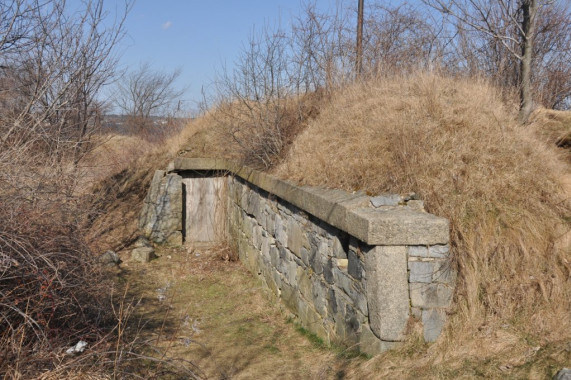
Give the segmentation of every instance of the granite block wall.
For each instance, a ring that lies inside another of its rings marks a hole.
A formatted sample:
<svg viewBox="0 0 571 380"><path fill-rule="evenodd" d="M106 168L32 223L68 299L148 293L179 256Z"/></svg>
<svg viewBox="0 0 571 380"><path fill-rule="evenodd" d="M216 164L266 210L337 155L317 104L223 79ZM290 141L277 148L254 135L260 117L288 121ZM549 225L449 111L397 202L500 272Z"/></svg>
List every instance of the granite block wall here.
<svg viewBox="0 0 571 380"><path fill-rule="evenodd" d="M445 321L445 311L451 300L454 278L449 262L448 245L371 246L341 230L322 221L293 205L237 177L229 176L227 180L228 190L229 240L235 243L241 260L251 271L260 276L261 280L299 320L304 327L328 341L338 341L357 346L366 353L375 354L390 348L404 339L405 330L409 318L416 318L423 324L426 341L434 341L440 333Z"/></svg>

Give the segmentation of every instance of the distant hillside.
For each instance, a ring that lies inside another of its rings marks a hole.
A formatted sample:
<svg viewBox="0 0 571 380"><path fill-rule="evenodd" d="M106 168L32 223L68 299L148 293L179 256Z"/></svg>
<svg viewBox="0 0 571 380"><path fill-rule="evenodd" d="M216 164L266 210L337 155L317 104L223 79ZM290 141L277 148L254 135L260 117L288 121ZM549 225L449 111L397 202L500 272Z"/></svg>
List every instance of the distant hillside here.
<svg viewBox="0 0 571 380"><path fill-rule="evenodd" d="M101 125L101 133L106 134L111 133L125 135L135 134L139 131L134 131L129 122L129 116L121 115L109 114L111 115L104 115ZM171 133L179 132L186 124L189 120L188 118L174 117L166 117L154 116L150 118L152 123L152 127L149 133L153 134L162 132L166 129L169 129Z"/></svg>

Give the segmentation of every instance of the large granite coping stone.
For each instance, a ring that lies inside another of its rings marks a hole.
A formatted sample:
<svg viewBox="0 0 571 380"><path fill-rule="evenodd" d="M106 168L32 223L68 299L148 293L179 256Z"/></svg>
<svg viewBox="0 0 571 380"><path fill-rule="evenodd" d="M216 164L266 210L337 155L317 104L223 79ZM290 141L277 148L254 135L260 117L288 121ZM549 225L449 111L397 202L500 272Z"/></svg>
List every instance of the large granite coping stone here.
<svg viewBox="0 0 571 380"><path fill-rule="evenodd" d="M370 197L359 192L353 194L340 190L303 186L298 186L288 181L282 180L257 170L222 159L177 157L166 169L170 172L201 171L220 171L235 175L252 184L288 202L321 220L355 237L369 245L424 245L445 244L449 243L449 223L447 219L405 207L398 207L387 210L370 208Z"/></svg>

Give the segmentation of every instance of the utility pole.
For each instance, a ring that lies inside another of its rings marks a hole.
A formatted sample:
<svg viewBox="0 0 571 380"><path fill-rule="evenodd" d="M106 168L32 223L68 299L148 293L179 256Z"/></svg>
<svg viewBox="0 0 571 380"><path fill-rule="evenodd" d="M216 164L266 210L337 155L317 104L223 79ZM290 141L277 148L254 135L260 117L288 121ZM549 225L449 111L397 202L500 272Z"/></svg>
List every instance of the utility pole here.
<svg viewBox="0 0 571 380"><path fill-rule="evenodd" d="M356 63L355 69L357 77L360 77L362 73L362 69L363 49L362 45L363 29L364 0L358 0L358 11L357 30L356 53L356 60L355 65Z"/></svg>

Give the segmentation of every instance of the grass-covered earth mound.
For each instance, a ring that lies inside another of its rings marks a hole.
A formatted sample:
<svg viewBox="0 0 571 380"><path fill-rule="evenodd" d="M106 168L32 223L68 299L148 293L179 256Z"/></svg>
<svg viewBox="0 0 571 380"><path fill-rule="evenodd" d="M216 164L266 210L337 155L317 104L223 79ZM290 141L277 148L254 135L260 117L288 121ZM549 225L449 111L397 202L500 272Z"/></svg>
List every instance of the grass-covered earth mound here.
<svg viewBox="0 0 571 380"><path fill-rule="evenodd" d="M264 170L282 178L304 184L377 194L386 192L419 194L429 212L450 219L454 264L459 272L454 300L444 333L434 344L424 344L417 325L411 322L404 346L368 360L335 353L336 347L328 354L318 350L309 354L314 360L302 360L304 372L318 378L547 378L571 362L571 298L570 273L571 175L568 146L558 143L568 131L569 112L537 110L530 125L517 125L517 107L505 100L497 89L480 80L451 78L432 74L418 74L407 77L395 77L363 81L311 98L311 111L296 119L290 115L297 102L284 102L287 125L287 139L280 139L280 155L272 157ZM106 206L90 219L88 239L96 252L111 248L121 251L128 264L128 246L137 237L136 218L154 169L164 168L176 155L192 157L224 157L250 165L266 136L259 135L249 138L249 133L261 133L254 128L238 129L249 122L246 117L233 124L231 103L190 122L182 133L130 161L95 187L93 201ZM182 349L176 336L173 354L198 365L211 375L225 367L234 378L253 375L262 356L278 367L280 362L294 363L308 353L305 348L271 344L274 328L258 339L238 334L224 338L225 323L208 325L213 337L200 342L204 348ZM263 355L247 363L225 361L230 356L212 354L226 343L231 346L262 344ZM210 271L198 274L179 266L175 275L197 283L230 276ZM137 267L129 270L131 280L140 275L146 281L170 281L165 274ZM252 283L232 282L232 292L248 296ZM279 323L273 313L273 324L284 334L295 333L295 325ZM258 316L272 313L270 304L259 303ZM181 303L167 313L195 312ZM189 302L207 303L208 291ZM133 279L130 292L146 292ZM187 290L171 287L173 294ZM223 296L211 302L224 304ZM326 360L328 371L319 361ZM168 260L165 253L158 261ZM276 143L276 135L267 137ZM217 359L214 367L208 359Z"/></svg>
<svg viewBox="0 0 571 380"><path fill-rule="evenodd" d="M285 150L280 162L268 171L278 176L301 184L362 191L372 194L387 192L406 193L415 192L425 201L427 211L450 219L453 254L459 274L454 304L446 331L437 343L408 355L390 353L391 358L408 368L427 368L440 363L460 368L468 358L476 362L475 367L491 365L487 361L503 361L505 371L534 361L537 352L558 352L558 359L568 363L571 320L570 253L569 236L571 209L569 180L571 174L566 147L558 143L566 131L567 113L538 110L531 125L519 126L516 121L517 108L503 99L499 91L485 82L472 79L456 79L430 74L417 74L407 77L384 78L351 85L322 98L314 117L304 120L302 131ZM241 149L233 149L221 126L214 122L201 129L185 144L184 155L199 156L210 150L234 159L246 161ZM547 376L546 360L537 366L527 365L527 376L537 372ZM379 357L367 366L384 366L385 360ZM411 333L410 346L415 344L415 334ZM485 377L495 373L483 371Z"/></svg>

